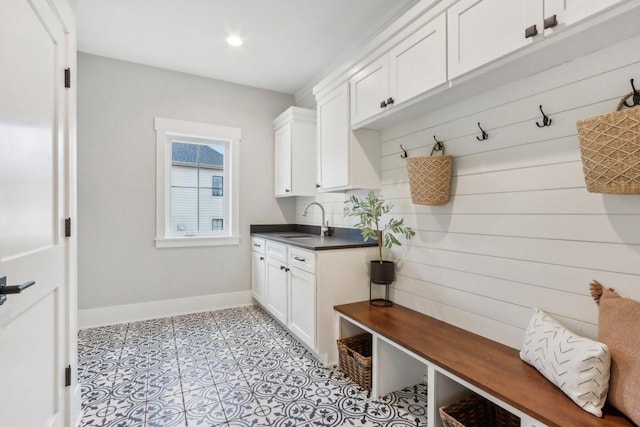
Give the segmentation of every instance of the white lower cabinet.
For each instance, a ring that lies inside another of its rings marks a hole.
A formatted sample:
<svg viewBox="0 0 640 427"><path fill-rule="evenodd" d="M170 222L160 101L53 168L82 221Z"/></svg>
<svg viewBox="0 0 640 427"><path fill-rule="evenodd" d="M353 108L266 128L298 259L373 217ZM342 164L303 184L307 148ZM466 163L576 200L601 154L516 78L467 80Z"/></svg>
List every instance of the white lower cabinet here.
<svg viewBox="0 0 640 427"><path fill-rule="evenodd" d="M376 247L368 247L314 251L300 248L267 239L265 244L257 240L259 247L255 247L252 256L252 292L255 300L315 354L323 364L337 364L337 318L333 309L335 305L366 300L369 296L368 266L370 260L376 257ZM266 279L261 283L261 276Z"/></svg>
<svg viewBox="0 0 640 427"><path fill-rule="evenodd" d="M289 329L302 341L312 349L316 349L316 276L308 272L292 267L289 271L289 297L290 307L288 325Z"/></svg>
<svg viewBox="0 0 640 427"><path fill-rule="evenodd" d="M286 264L274 258L267 257L266 269L267 287L266 307L272 315L283 323L287 325L288 315L288 284L289 275L287 269Z"/></svg>

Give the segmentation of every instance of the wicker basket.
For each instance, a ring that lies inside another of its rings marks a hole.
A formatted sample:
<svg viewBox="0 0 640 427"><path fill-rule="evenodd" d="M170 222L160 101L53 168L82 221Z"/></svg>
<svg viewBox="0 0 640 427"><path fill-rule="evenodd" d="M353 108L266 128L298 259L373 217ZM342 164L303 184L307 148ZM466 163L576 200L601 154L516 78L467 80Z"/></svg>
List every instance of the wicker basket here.
<svg viewBox="0 0 640 427"><path fill-rule="evenodd" d="M407 158L407 165L412 203L424 205L443 205L448 203L450 195L452 164L453 157L449 155L445 155L445 148L442 144L442 156L433 156L433 152L438 144L435 144L430 156L424 156Z"/></svg>
<svg viewBox="0 0 640 427"><path fill-rule="evenodd" d="M356 336L337 340L340 368L346 375L366 390L371 390L372 360L372 338L370 334L363 334Z"/></svg>
<svg viewBox="0 0 640 427"><path fill-rule="evenodd" d="M485 427L489 426L496 427L520 427L521 423L520 418L489 401L477 395L473 395L459 402L439 408L440 416L445 427Z"/></svg>
<svg viewBox="0 0 640 427"><path fill-rule="evenodd" d="M640 107L622 110L624 101L634 93L630 93L620 101L616 112L602 115L578 121L577 125L583 168L587 190L596 193L629 194L640 194Z"/></svg>

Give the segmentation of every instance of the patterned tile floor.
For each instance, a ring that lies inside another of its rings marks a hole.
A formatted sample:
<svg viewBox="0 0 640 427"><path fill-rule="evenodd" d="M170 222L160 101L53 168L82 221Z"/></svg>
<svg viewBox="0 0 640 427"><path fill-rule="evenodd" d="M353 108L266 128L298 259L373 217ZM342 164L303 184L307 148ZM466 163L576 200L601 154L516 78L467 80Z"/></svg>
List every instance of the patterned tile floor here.
<svg viewBox="0 0 640 427"><path fill-rule="evenodd" d="M79 334L79 380L82 384L83 426L159 427L164 426L275 426L282 427L305 426L327 427L340 426L426 426L427 389L425 384L419 384L375 400L368 399L367 393L335 368L326 368L260 307L252 306L83 330Z"/></svg>

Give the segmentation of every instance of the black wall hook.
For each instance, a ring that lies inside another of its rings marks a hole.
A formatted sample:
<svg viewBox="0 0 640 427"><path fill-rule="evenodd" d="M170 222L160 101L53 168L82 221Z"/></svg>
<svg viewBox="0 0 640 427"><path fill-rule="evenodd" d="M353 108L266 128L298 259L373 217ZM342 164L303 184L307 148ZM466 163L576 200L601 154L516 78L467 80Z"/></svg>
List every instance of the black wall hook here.
<svg viewBox="0 0 640 427"><path fill-rule="evenodd" d="M482 133L482 136L480 137L477 136L476 139L479 141L483 141L488 139L488 134L481 126L479 121L477 124Z"/></svg>
<svg viewBox="0 0 640 427"><path fill-rule="evenodd" d="M401 143L400 145L400 149L402 150L402 154L400 154L400 157L404 159L406 159L408 156L407 152L402 145Z"/></svg>
<svg viewBox="0 0 640 427"><path fill-rule="evenodd" d="M640 105L640 94L636 89L634 83L634 79L630 79L630 81L633 91L632 104L630 105L627 104L626 100L624 101L624 105L628 107L632 107Z"/></svg>
<svg viewBox="0 0 640 427"><path fill-rule="evenodd" d="M544 112L542 108L542 104L538 107L543 115L542 125L538 122L536 122L536 125L541 128L543 127L550 126L552 122L552 118L551 120Z"/></svg>
<svg viewBox="0 0 640 427"><path fill-rule="evenodd" d="M441 142L437 140L436 136L434 135L433 137L436 142L435 146L434 146L432 151L441 151L443 148L443 146Z"/></svg>

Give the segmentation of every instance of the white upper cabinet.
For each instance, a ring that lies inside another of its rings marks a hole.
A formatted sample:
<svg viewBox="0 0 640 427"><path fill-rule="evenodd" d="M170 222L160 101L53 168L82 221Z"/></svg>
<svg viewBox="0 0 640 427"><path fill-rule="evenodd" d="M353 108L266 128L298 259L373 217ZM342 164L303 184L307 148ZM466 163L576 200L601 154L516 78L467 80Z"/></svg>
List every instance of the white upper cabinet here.
<svg viewBox="0 0 640 427"><path fill-rule="evenodd" d="M454 78L487 63L532 43L534 36L543 32L541 26L543 13L542 9L543 3L539 0L461 0L448 9L447 13L448 27L448 50L449 78ZM528 31L529 37L525 36Z"/></svg>
<svg viewBox="0 0 640 427"><path fill-rule="evenodd" d="M396 106L447 81L446 20L445 13L441 15L410 36L389 52L390 94Z"/></svg>
<svg viewBox="0 0 640 427"><path fill-rule="evenodd" d="M356 124L374 116L425 92L445 82L447 78L446 67L446 23L445 14L442 14L409 36L388 52L354 75L351 80L351 123Z"/></svg>
<svg viewBox="0 0 640 427"><path fill-rule="evenodd" d="M545 36L549 35L561 30L610 7L627 0L544 0L544 22Z"/></svg>
<svg viewBox="0 0 640 427"><path fill-rule="evenodd" d="M280 115L273 121L274 129L274 145L275 149L274 166L274 189L275 197L313 195L316 191L316 111L295 107L291 107Z"/></svg>
<svg viewBox="0 0 640 427"><path fill-rule="evenodd" d="M319 168L318 179L319 191L323 192L332 191L339 191L358 188L379 188L380 143L378 132L363 130L356 134L351 130L349 108L349 83L344 83L329 92L320 96L317 103L318 147L318 158Z"/></svg>

